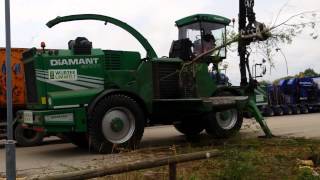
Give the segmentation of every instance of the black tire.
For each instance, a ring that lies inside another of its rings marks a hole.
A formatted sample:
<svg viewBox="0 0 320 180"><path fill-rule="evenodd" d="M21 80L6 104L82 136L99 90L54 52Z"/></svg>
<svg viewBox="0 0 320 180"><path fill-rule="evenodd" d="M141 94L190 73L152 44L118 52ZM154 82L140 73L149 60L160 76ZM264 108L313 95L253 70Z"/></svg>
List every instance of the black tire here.
<svg viewBox="0 0 320 180"><path fill-rule="evenodd" d="M143 111L140 107L138 103L129 97L124 95L112 95L101 98L95 106L89 116L89 123L88 121L90 146L95 152L102 153L111 153L116 151L116 147L121 147L133 149L137 147L140 142L144 132L145 120L145 116ZM123 123L129 123L129 127L127 135L122 139L117 140L115 137L110 137L113 135L118 135L123 132L124 127ZM125 116L124 121L120 116L115 116L111 118L110 116L117 113ZM107 135L107 133L111 133L112 135ZM113 129L111 132L107 130Z"/></svg>
<svg viewBox="0 0 320 180"><path fill-rule="evenodd" d="M301 112L300 108L296 106L292 106L291 109L292 109L292 113L295 114L301 114Z"/></svg>
<svg viewBox="0 0 320 180"><path fill-rule="evenodd" d="M63 135L63 139L65 139L75 145L81 148L88 148L89 146L89 138L87 133L74 132L72 133L64 133Z"/></svg>
<svg viewBox="0 0 320 180"><path fill-rule="evenodd" d="M284 115L291 115L292 113L292 112L291 108L285 105L281 107Z"/></svg>
<svg viewBox="0 0 320 180"><path fill-rule="evenodd" d="M215 138L228 138L235 135L237 133L238 133L241 127L243 122L243 118L242 113L241 113L235 109L227 110L228 111L232 111L233 117L235 120L234 125L233 123L228 126L222 126L219 122L220 115L218 113L220 112L212 112L208 114L207 120L207 124L206 129L205 127L207 133Z"/></svg>
<svg viewBox="0 0 320 180"><path fill-rule="evenodd" d="M299 108L301 109L301 113L304 114L308 114L309 112L308 107L303 105Z"/></svg>
<svg viewBox="0 0 320 180"><path fill-rule="evenodd" d="M293 114L292 109L288 106L287 105L288 111L288 115L292 115Z"/></svg>
<svg viewBox="0 0 320 180"><path fill-rule="evenodd" d="M265 107L263 112L263 116L270 117L274 116L274 112L272 108L268 107Z"/></svg>
<svg viewBox="0 0 320 180"><path fill-rule="evenodd" d="M176 124L174 124L175 129L181 133L187 136L188 137L195 137L201 133L204 129L204 124L203 117L199 117L197 118L191 118L185 119L182 121Z"/></svg>
<svg viewBox="0 0 320 180"><path fill-rule="evenodd" d="M274 107L273 110L276 116L282 116L284 114L282 108L280 107Z"/></svg>
<svg viewBox="0 0 320 180"><path fill-rule="evenodd" d="M235 135L237 133L238 133L242 125L243 121L243 116L242 112L241 112L236 109L229 109L231 110L227 110L219 112L215 112L213 111L209 113L208 114L206 118L206 124L205 129L207 133L215 138L228 138ZM229 125L224 126L222 121L226 122L227 121L228 121L228 117L227 120L222 120L222 116L227 113L228 115L230 112L231 116L231 120L232 119ZM215 95L217 96L233 96L233 93L226 91L222 92L220 92Z"/></svg>
<svg viewBox="0 0 320 180"><path fill-rule="evenodd" d="M31 129L27 129L25 128L20 124L18 124L15 128L15 138L19 146L27 147L36 146L42 144L44 136L44 132L38 132Z"/></svg>

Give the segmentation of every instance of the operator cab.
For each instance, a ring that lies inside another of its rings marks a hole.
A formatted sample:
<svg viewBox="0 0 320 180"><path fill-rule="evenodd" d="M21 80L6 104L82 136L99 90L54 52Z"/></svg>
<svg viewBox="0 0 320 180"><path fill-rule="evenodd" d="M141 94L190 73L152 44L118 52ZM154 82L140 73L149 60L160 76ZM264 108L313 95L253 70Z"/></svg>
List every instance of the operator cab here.
<svg viewBox="0 0 320 180"><path fill-rule="evenodd" d="M227 18L215 15L205 14L198 14L186 17L175 22L178 28L179 34L179 38L177 41L173 41L170 51L169 56L173 58L178 57L185 61L189 61L193 58L216 47L223 45L226 41L226 26L231 22ZM206 58L211 62L215 60L221 60L226 58L226 47L224 47L219 50L213 52L210 56Z"/></svg>

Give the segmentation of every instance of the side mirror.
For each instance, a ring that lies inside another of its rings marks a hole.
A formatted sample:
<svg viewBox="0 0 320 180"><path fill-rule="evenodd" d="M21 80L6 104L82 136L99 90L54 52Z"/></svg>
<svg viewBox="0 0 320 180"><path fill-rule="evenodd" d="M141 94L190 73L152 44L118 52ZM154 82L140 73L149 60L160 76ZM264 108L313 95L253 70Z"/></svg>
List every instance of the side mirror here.
<svg viewBox="0 0 320 180"><path fill-rule="evenodd" d="M265 59L262 59L262 62L263 64L267 62L266 61Z"/></svg>
<svg viewBox="0 0 320 180"><path fill-rule="evenodd" d="M265 75L267 71L267 69L265 65L262 67L262 74Z"/></svg>

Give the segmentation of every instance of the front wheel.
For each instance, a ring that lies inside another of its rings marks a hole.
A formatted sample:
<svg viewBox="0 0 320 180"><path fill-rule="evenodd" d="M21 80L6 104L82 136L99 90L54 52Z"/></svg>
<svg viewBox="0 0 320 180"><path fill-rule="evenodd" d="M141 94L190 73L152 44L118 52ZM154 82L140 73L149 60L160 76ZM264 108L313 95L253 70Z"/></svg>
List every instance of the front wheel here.
<svg viewBox="0 0 320 180"><path fill-rule="evenodd" d="M229 109L231 110L227 110L219 112L213 112L209 113L207 117L207 121L206 132L216 138L228 138L232 136L237 133L240 129L242 125L243 121L243 117L241 112L240 112L236 109Z"/></svg>
<svg viewBox="0 0 320 180"><path fill-rule="evenodd" d="M101 99L96 105L93 110L90 114L89 127L89 139L93 148L96 152L103 153L111 153L115 150L114 148L119 146L127 148L133 149L137 147L141 139L144 132L145 121L145 117L143 112L138 103L129 97L124 95L111 95Z"/></svg>

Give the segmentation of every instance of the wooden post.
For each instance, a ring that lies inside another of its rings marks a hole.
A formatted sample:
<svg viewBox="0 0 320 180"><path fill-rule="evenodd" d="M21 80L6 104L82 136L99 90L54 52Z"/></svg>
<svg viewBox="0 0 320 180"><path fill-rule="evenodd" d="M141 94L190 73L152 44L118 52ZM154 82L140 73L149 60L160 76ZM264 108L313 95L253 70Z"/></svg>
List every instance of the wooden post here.
<svg viewBox="0 0 320 180"><path fill-rule="evenodd" d="M176 180L176 173L177 175L176 168L176 163L170 163L169 166L169 180Z"/></svg>
<svg viewBox="0 0 320 180"><path fill-rule="evenodd" d="M99 177L116 174L145 169L174 164L174 170L177 163L187 162L192 161L210 158L221 156L223 154L217 150L210 150L212 151L207 151L191 153L178 155L162 158L149 159L144 161L135 162L124 165L123 164L114 166L104 167L93 169L89 169L62 174L42 176L43 177L31 177L27 179L40 180L58 180L62 179L75 180L89 179Z"/></svg>

